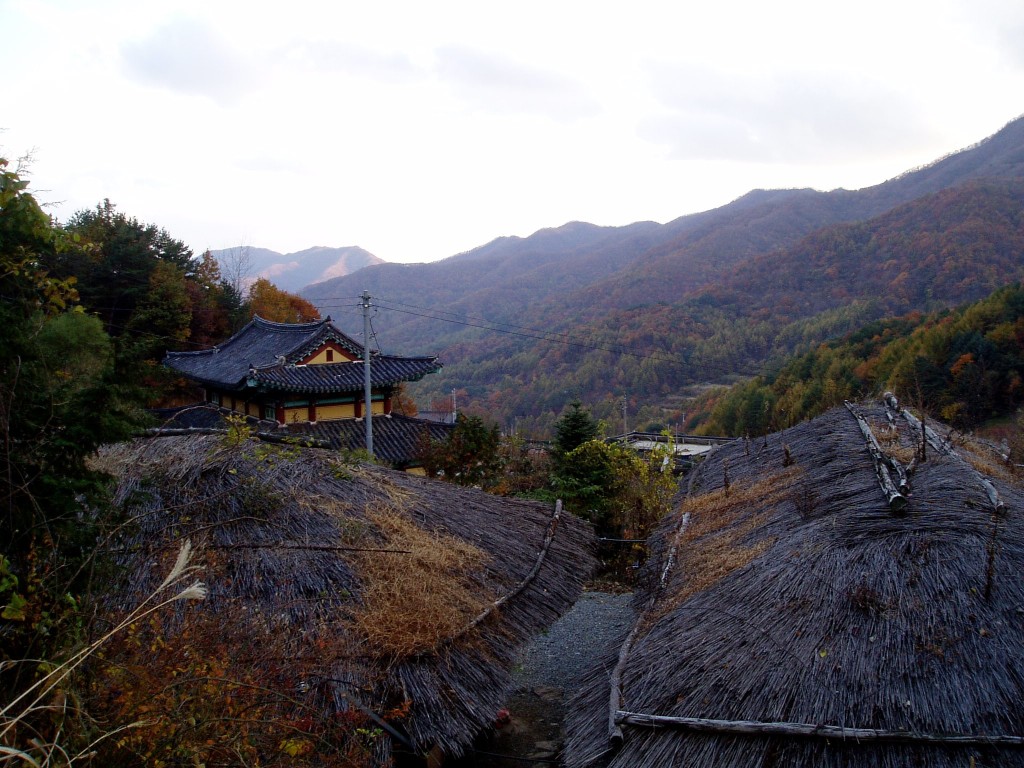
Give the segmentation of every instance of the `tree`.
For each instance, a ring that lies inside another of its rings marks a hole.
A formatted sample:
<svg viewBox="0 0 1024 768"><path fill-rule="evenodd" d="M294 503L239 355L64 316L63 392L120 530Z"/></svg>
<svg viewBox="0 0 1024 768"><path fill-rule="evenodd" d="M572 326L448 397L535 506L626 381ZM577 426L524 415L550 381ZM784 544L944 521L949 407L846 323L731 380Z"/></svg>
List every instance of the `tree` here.
<svg viewBox="0 0 1024 768"><path fill-rule="evenodd" d="M162 262L156 265L150 274L148 290L125 327L128 337L126 344L134 350L134 357L151 360L160 360L167 349L181 349L190 336L193 313L193 307L183 272L173 264Z"/></svg>
<svg viewBox="0 0 1024 768"><path fill-rule="evenodd" d="M564 456L556 469L553 480L555 490L572 512L591 521L600 535L614 538L645 540L656 523L670 510L672 498L677 486L671 471L671 445L657 449L645 458L627 446L591 439L577 447ZM642 557L643 547L634 549L634 555Z"/></svg>
<svg viewBox="0 0 1024 768"><path fill-rule="evenodd" d="M435 441L426 438L420 450L420 459L427 474L434 477L440 477L450 482L465 486L487 485L497 480L501 471L501 463L499 451L501 436L497 424L487 425L481 417L459 414L455 427L445 440Z"/></svg>
<svg viewBox="0 0 1024 768"><path fill-rule="evenodd" d="M191 307L191 322L188 339L195 345L202 347L209 347L229 337L234 329L232 314L238 311L242 303L240 294L234 293L228 294L228 285L222 276L218 262L207 249L202 255L195 266L193 279L186 281L185 287L188 293Z"/></svg>
<svg viewBox="0 0 1024 768"><path fill-rule="evenodd" d="M257 315L261 318L275 322L289 323L312 322L320 319L320 313L310 302L298 296L279 289L266 278L260 278L253 283L249 291L250 315Z"/></svg>
<svg viewBox="0 0 1024 768"><path fill-rule="evenodd" d="M392 395L392 410L404 416L414 417L418 415L418 409L415 399L408 392L405 382L400 382L395 388Z"/></svg>
<svg viewBox="0 0 1024 768"><path fill-rule="evenodd" d="M105 329L111 336L118 337L125 331L132 316L149 293L152 273L161 262L178 268L184 276L191 277L194 266L191 250L184 244L153 224L144 224L119 212L108 199L94 210L79 211L71 218L66 227L68 231L86 243L87 247L64 252L50 265L54 273L60 276L77 278L81 304L103 319Z"/></svg>
<svg viewBox="0 0 1024 768"><path fill-rule="evenodd" d="M40 661L58 658L75 639L83 620L76 603L84 588L81 576L103 523L104 477L86 462L100 444L127 438L142 422L133 395L115 376L112 345L99 320L73 306L77 297L72 282L49 275L45 265L80 256L72 239L49 219L27 189L27 183L0 158L0 325L0 505L0 541L4 542L0 565L0 661L11 662L0 681L0 700L7 700L35 676ZM46 715L41 722L23 729L24 739L37 737L59 721ZM32 664L17 662L35 658Z"/></svg>
<svg viewBox="0 0 1024 768"><path fill-rule="evenodd" d="M587 441L593 440L598 436L599 426L588 410L584 409L579 399L575 399L570 403L569 410L564 412L560 419L555 423L555 435L553 450L556 461Z"/></svg>

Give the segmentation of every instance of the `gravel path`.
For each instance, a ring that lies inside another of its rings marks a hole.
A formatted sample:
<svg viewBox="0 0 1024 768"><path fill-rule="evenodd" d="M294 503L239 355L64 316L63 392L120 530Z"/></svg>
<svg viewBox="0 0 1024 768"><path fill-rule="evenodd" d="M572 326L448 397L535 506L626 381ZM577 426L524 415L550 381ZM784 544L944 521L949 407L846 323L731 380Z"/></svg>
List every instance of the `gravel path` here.
<svg viewBox="0 0 1024 768"><path fill-rule="evenodd" d="M631 593L618 594L596 591L583 592L575 605L545 633L524 648L514 677L518 689L507 702L508 720L493 733L481 738L465 757L451 764L452 768L522 768L529 765L557 766L564 738L564 720L566 703L578 689L584 673L596 663L615 654L631 627L634 616Z"/></svg>
<svg viewBox="0 0 1024 768"><path fill-rule="evenodd" d="M583 593L577 603L544 634L527 646L521 658L521 667L516 676L517 682L521 688L531 689L540 686L562 689L567 697L575 693L584 672L598 660L605 658L611 650L621 645L633 622L632 593L614 594L593 591Z"/></svg>

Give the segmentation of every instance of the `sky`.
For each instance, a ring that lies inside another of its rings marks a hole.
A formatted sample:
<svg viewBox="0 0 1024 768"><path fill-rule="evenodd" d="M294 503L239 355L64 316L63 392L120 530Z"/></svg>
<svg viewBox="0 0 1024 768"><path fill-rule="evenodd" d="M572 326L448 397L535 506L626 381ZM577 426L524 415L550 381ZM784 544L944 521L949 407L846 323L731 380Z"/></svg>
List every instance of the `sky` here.
<svg viewBox="0 0 1024 768"><path fill-rule="evenodd" d="M32 156L27 168L32 191L59 221L109 198L123 213L163 228L199 253L207 248L264 247L286 254L314 246L359 246L390 262L433 262L507 235L523 236L574 220L612 227L646 219L660 222L721 206L755 188L855 189L870 186L984 139L1024 112L1024 4L1018 0L863 0L856 4L801 0L687 0L463 2L394 0L390 2L218 0L0 0L0 157Z"/></svg>

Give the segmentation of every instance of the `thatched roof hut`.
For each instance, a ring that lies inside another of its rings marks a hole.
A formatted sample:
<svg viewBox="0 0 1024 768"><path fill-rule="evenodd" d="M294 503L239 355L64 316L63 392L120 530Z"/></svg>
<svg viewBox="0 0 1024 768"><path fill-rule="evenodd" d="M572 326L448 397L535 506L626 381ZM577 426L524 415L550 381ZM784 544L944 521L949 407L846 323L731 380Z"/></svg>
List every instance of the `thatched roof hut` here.
<svg viewBox="0 0 1024 768"><path fill-rule="evenodd" d="M111 546L123 577L113 602L133 606L157 587L183 540L189 539L210 595L202 603L183 605L142 642L136 638L112 654L119 670L136 648L191 647L169 664L177 675L201 656L222 654L217 679L242 676L245 682L217 695L235 700L246 691L261 690L260 717L293 729L276 738L289 759L360 733L364 762L381 762L395 752L459 754L480 730L491 725L510 688L517 646L549 625L574 602L595 563L590 551L593 535L586 524L550 504L502 498L369 465L344 463L337 452L260 443L243 433L230 436L169 436L143 439L108 449L100 461L119 478L116 501L132 517L126 533ZM121 682L114 681L113 703L122 702ZM336 751L338 764L348 764L350 754ZM206 714L184 717L193 725ZM324 755L313 764L330 764ZM259 763L273 764L265 753Z"/></svg>
<svg viewBox="0 0 1024 768"><path fill-rule="evenodd" d="M959 766L1024 765L1024 495L995 452L962 439L948 441L948 429L930 429L891 403L841 408L781 433L722 446L693 474L686 497L660 528L638 602L643 614L617 657L596 670L570 713L566 765L655 766Z"/></svg>

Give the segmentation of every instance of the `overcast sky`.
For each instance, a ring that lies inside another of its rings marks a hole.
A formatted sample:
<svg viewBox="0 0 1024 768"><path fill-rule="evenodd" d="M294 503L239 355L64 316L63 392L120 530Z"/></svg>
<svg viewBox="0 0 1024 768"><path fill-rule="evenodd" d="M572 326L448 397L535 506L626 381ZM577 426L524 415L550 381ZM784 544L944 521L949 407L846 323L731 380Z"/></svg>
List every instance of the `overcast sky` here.
<svg viewBox="0 0 1024 768"><path fill-rule="evenodd" d="M360 246L389 261L431 261L475 247L502 235L522 235L575 220L615 226L639 220L665 221L727 203L753 188L869 186L981 140L1024 112L1024 3L1019 0L863 0L857 3L792 0L640 1L390 2L75 0L0 0L0 151L12 158L32 150L31 187L60 220L107 197L127 214L161 226L196 250L252 245L289 253L315 245Z"/></svg>

